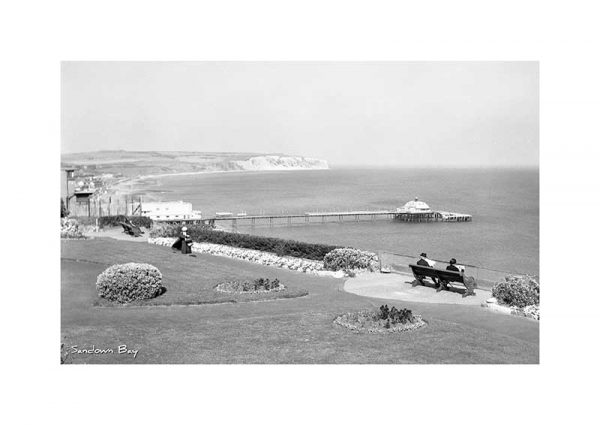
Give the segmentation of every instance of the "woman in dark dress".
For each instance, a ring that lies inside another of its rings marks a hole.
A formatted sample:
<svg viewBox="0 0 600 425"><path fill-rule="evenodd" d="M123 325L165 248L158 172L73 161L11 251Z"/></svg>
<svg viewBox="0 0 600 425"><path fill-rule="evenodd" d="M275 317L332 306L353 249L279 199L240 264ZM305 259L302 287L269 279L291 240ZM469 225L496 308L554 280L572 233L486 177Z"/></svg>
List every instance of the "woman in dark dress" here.
<svg viewBox="0 0 600 425"><path fill-rule="evenodd" d="M191 246L193 242L191 238L187 233L187 227L182 227L181 232L178 238L172 246L172 250L181 250L182 254L187 254L191 253Z"/></svg>

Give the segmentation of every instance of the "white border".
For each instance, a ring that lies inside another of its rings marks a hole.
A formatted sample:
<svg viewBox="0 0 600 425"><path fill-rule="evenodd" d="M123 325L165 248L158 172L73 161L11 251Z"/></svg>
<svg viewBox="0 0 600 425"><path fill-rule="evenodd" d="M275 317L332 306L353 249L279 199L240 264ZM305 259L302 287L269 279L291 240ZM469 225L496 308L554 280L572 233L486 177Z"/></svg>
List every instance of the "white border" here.
<svg viewBox="0 0 600 425"><path fill-rule="evenodd" d="M2 415L12 419L6 423L65 422L174 422L188 418L198 423L237 422L285 423L330 422L476 423L566 421L577 423L594 416L597 367L598 280L594 275L572 274L568 266L582 257L593 268L599 239L595 216L598 210L598 109L600 68L597 55L598 25L592 2L505 1L501 2L461 1L390 2L314 1L135 2L119 0L91 4L78 1L31 1L0 5L0 34L3 44L1 88L3 125L3 217L8 245L8 273L3 273L3 382L9 393ZM220 366L58 367L57 348L59 337L59 247L54 216L59 190L56 168L59 161L60 108L60 60L230 60L541 60L541 215L542 337L541 366ZM232 400L231 391L247 394L269 392L273 397L267 408L250 397ZM22 239L36 241L33 250Z"/></svg>

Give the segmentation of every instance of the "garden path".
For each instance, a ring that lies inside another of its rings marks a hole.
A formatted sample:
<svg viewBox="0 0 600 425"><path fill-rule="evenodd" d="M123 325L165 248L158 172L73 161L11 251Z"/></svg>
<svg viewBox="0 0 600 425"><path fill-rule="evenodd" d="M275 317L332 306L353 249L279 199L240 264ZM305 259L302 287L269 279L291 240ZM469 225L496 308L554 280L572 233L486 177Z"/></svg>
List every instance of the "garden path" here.
<svg viewBox="0 0 600 425"><path fill-rule="evenodd" d="M420 286L413 287L412 284L414 277L409 274L393 273L389 274L375 273L364 273L358 275L354 278L347 280L344 285L344 290L350 293L366 297L414 302L444 304L479 305L491 297L491 291L483 289L475 289L475 296L461 297L464 290L464 286L458 284L451 286L450 290L445 290L437 292L433 285L429 286Z"/></svg>

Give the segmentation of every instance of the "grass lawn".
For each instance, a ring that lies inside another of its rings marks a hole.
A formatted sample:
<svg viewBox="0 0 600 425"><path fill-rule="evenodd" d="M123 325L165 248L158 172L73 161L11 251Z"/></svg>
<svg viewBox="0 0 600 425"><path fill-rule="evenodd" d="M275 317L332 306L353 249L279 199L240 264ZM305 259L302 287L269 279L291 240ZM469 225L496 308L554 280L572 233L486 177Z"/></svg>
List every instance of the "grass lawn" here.
<svg viewBox="0 0 600 425"><path fill-rule="evenodd" d="M273 278L272 268L263 268L251 276L243 269L212 262L200 261L195 257L182 255L179 251L174 252L167 248L152 251L152 255L148 257L147 244L137 244L133 247L128 243L115 244L114 240L107 238L100 238L92 241L73 241L77 243L64 243L62 247L62 257L79 261L85 261L110 265L118 263L135 262L147 262L158 267L163 275L163 285L168 291L159 297L130 303L134 305L185 305L251 301L281 298L290 298L308 295L307 291L284 281L285 290L265 293L238 294L215 291L214 287L221 282L232 280L251 280L261 277ZM94 305L119 307L119 305L97 296L93 286L91 296L95 296Z"/></svg>
<svg viewBox="0 0 600 425"><path fill-rule="evenodd" d="M196 258L173 253L167 248L148 244L102 239L84 241L62 241L61 323L62 341L68 347L114 349L114 354L69 354L69 363L539 363L539 323L523 318L495 314L476 306L444 305L375 300L343 292L341 279L317 277L301 273L266 267L232 259L198 254ZM167 292L147 305L127 306L109 306L99 302L95 290L96 277L109 265L131 261L151 263L162 271ZM366 308L375 309L385 302L390 306L412 309L413 313L422 315L429 325L416 331L394 334L356 334L333 324L334 317L345 312ZM306 296L260 302L243 302L195 305L177 305L191 303L223 301L213 297L232 295L215 293L211 288L223 279L275 277L296 293L309 292ZM116 353L120 344L139 351L136 356Z"/></svg>

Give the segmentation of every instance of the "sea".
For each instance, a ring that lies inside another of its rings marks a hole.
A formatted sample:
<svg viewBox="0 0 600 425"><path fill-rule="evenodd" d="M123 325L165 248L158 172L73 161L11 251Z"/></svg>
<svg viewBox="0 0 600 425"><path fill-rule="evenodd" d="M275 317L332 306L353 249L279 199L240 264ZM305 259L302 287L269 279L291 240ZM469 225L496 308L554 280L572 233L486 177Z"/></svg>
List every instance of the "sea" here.
<svg viewBox="0 0 600 425"><path fill-rule="evenodd" d="M539 169L437 169L377 168L335 168L328 170L238 172L169 176L143 180L133 189L137 192L159 200L181 200L192 202L194 209L202 211L203 217L212 217L217 212L255 214L394 209L417 197L435 210L465 213L473 216L472 222L462 223L406 223L385 219L358 221L348 219L342 223L335 221L323 224L318 220L308 224L301 221L289 226L283 221L278 225L238 225L239 232L312 242L354 247L367 250L413 256L426 252L430 258L446 260L456 258L460 263L515 273L539 274Z"/></svg>

